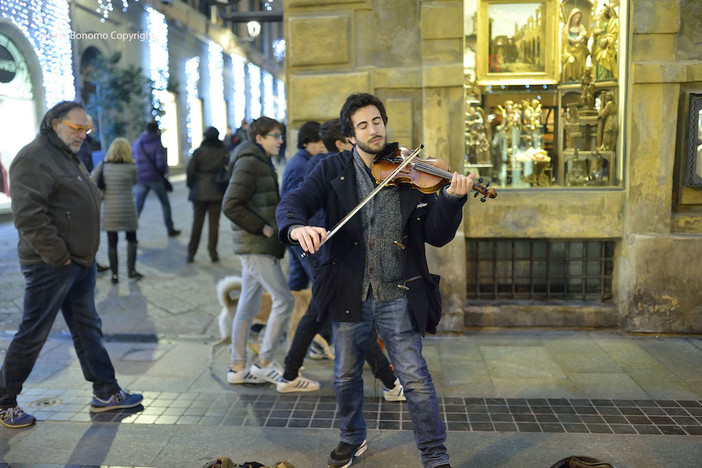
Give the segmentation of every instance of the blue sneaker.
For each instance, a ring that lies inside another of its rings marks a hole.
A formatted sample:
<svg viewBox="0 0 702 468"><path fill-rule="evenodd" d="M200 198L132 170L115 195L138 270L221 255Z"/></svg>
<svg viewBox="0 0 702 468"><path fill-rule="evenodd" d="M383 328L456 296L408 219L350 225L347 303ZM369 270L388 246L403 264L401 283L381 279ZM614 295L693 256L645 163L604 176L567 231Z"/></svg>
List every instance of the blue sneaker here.
<svg viewBox="0 0 702 468"><path fill-rule="evenodd" d="M36 418L33 416L24 412L19 406L13 406L15 407L0 409L0 423L6 427L11 428L21 428L31 426L36 422Z"/></svg>
<svg viewBox="0 0 702 468"><path fill-rule="evenodd" d="M118 409L131 408L140 405L143 399L143 395L136 393L132 394L128 393L121 389L119 392L112 395L106 399L101 399L95 396L93 398L90 405L90 412L99 413Z"/></svg>

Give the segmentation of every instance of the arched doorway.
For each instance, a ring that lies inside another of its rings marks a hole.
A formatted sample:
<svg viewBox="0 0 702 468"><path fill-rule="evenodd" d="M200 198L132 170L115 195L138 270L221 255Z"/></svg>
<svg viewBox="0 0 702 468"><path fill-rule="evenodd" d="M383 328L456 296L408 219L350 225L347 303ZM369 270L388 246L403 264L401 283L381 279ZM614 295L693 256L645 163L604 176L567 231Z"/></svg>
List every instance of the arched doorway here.
<svg viewBox="0 0 702 468"><path fill-rule="evenodd" d="M5 22L0 22L0 115L13 116L0 126L0 161L5 170L9 170L9 166L20 149L35 138L41 116L44 110L44 97L40 67L31 45L15 26ZM0 194L0 213L10 212L10 197L3 190Z"/></svg>

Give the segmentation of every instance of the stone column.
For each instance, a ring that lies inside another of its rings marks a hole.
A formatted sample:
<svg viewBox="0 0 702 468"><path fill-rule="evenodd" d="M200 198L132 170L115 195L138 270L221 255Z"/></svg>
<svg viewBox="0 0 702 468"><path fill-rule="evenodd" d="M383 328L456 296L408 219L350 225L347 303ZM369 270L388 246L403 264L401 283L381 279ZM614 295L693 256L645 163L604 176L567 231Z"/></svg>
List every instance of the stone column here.
<svg viewBox="0 0 702 468"><path fill-rule="evenodd" d="M448 160L450 169L462 172L464 157L463 129L465 108L463 86L463 5L461 1L438 2L424 1L421 5L422 73L423 142L428 156ZM442 278L441 287L443 299L443 316L439 329L444 332L463 332L466 296L466 257L465 230L461 227L450 244L439 249L433 249L429 252L430 268L441 273ZM465 209L467 215L470 211L470 199Z"/></svg>

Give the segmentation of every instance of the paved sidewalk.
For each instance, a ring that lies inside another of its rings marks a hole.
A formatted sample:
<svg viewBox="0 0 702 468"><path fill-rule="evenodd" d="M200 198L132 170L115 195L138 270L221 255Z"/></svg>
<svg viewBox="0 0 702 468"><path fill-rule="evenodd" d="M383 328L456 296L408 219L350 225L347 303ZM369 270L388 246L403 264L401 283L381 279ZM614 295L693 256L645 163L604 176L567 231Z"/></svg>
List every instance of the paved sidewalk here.
<svg viewBox="0 0 702 468"><path fill-rule="evenodd" d="M270 465L285 459L298 468L324 467L327 455L339 439L332 385L333 362L305 360L305 375L323 382L320 392L279 395L271 385L235 386L225 383L228 349L215 346L219 308L214 284L225 275L240 273L239 261L232 253L228 222L223 218L220 230L220 264L212 264L202 244L194 265L184 262L192 214L181 179L177 178L171 199L176 227L184 231L179 238L167 238L157 199L150 195L140 221L138 268L146 277L138 283L125 278L113 286L105 274L98 279L96 295L107 344L122 386L145 394L143 409L89 415L90 385L84 380L63 320L59 319L20 398L20 404L39 419L36 426L18 431L0 427L0 466L27 467L87 466L197 468L209 457L227 456L239 463L257 461ZM627 336L615 331L563 331L520 330L472 332L456 337L427 337L424 350L434 379L448 431L448 446L454 468L548 467L568 455L586 455L608 461L620 468L698 466L702 456L702 337ZM369 425L369 448L353 467L420 467L405 404L383 402L380 383L366 370L366 419ZM14 249L17 237L11 222L0 223L0 357L6 348L21 318L23 283ZM124 271L125 243L120 239L120 260ZM97 259L107 264L104 244Z"/></svg>

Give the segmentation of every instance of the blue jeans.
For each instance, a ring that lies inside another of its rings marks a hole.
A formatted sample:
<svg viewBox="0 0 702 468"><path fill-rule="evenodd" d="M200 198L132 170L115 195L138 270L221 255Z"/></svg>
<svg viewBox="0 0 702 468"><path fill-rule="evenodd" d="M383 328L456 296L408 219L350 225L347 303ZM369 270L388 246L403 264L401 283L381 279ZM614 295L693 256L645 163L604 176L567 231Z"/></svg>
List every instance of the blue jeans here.
<svg viewBox="0 0 702 468"><path fill-rule="evenodd" d="M265 328L265 332L259 355L259 361L267 362L273 360L278 343L293 311L295 299L289 290L278 259L270 255L247 254L240 256L242 268L242 286L232 327L231 365L240 365L246 363L246 349L248 333L254 317L258 314L261 304L261 297L264 289L270 293L272 301L272 308Z"/></svg>
<svg viewBox="0 0 702 468"><path fill-rule="evenodd" d="M363 414L364 390L362 376L362 370L368 342L372 335L372 328L376 326L383 340L396 374L404 388L404 392L413 426L416 445L421 452L422 465L426 468L431 468L447 463L449 459L445 445L446 433L439 411L438 402L431 376L422 353L422 340L408 305L407 297L379 303L375 302L371 294L362 306L362 322L333 322L334 337L336 356L334 374L334 384L340 421L340 441L352 444L359 444L366 438L367 432Z"/></svg>
<svg viewBox="0 0 702 468"><path fill-rule="evenodd" d="M21 270L25 278L24 310L19 328L8 348L0 376L0 407L11 407L17 404L16 396L21 392L23 384L30 374L60 310L71 333L74 345L85 379L93 383L93 393L100 398L106 398L120 390L112 363L104 346L100 319L96 310L94 299L96 269L95 262L87 268L73 262L57 268L47 264L21 265Z"/></svg>
<svg viewBox="0 0 702 468"><path fill-rule="evenodd" d="M152 182L140 182L136 184L133 190L135 206L136 206L137 214L139 216L143 209L146 198L150 190L153 190L160 202L162 206L163 217L165 225L169 233L174 232L174 224L172 220L171 208L165 186L162 180L160 178L158 181Z"/></svg>
<svg viewBox="0 0 702 468"><path fill-rule="evenodd" d="M287 247L289 258L289 263L288 286L291 291L298 291L307 288L313 279L313 268L312 261L309 255L302 257L303 249L298 245L296 245Z"/></svg>

